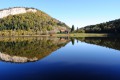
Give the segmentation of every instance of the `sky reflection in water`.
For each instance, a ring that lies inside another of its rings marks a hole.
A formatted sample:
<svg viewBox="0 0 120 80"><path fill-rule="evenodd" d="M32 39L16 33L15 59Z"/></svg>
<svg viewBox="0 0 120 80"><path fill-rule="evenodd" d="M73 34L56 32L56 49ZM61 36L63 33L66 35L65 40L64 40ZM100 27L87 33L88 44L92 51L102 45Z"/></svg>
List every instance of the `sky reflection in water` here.
<svg viewBox="0 0 120 80"><path fill-rule="evenodd" d="M86 80L120 80L120 76L119 78L120 72L120 57L119 42L119 38L85 38L69 39L71 38L61 39L57 38L56 40L52 38L53 39L43 39L45 41L44 43L44 48L49 48L54 47L55 49L48 54L43 57L40 57L38 61L34 62L16 63L14 63L3 61L0 62L0 67L1 65L0 72L0 79L3 80L27 80L69 80L81 80L79 79ZM42 39L38 40L40 39L35 39L37 45L37 42L43 46L41 43L42 42L43 44ZM25 41L26 45L22 48L27 48L26 46L30 44L26 42ZM34 47L40 47L34 49L39 49L41 46L38 45ZM54 41L58 41L59 39L59 43ZM7 50L1 49L3 50L3 52ZM22 57L25 56L27 55L22 55ZM109 42L111 44L108 44L108 40ZM49 46L50 47L45 47L45 46ZM39 42L40 40L41 40L41 42ZM69 41L72 40L72 42ZM0 46L2 44L1 42ZM46 43L47 41L47 44L45 44ZM32 44L34 43L29 43Z"/></svg>

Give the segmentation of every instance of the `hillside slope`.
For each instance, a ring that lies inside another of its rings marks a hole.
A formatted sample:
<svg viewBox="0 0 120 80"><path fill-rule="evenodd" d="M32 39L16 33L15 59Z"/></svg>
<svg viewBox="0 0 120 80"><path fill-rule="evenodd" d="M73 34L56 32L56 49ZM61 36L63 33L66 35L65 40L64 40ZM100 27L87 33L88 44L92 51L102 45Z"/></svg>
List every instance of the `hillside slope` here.
<svg viewBox="0 0 120 80"><path fill-rule="evenodd" d="M87 26L83 28L81 28L77 31L79 32L92 33L120 33L120 19L118 19L104 23L102 23L94 25Z"/></svg>
<svg viewBox="0 0 120 80"><path fill-rule="evenodd" d="M6 30L19 31L21 30L35 32L37 34L41 34L45 32L49 33L49 32L53 31L52 32L56 33L60 31L61 30L68 30L69 28L66 24L60 21L53 18L47 14L39 10L31 8L9 8L11 9L0 10L0 31Z"/></svg>

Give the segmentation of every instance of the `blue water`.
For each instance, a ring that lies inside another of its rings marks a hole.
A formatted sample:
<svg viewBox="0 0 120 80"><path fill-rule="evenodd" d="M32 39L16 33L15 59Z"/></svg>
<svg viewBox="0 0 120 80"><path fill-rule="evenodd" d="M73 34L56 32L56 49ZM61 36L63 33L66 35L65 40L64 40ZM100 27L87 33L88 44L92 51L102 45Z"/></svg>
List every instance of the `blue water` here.
<svg viewBox="0 0 120 80"><path fill-rule="evenodd" d="M75 42L73 46L72 42L67 43L65 46L53 52L49 55L35 62L21 63L13 63L1 61L0 64L0 80L120 80L120 51L115 49L105 47L93 44L91 44L75 40Z"/></svg>

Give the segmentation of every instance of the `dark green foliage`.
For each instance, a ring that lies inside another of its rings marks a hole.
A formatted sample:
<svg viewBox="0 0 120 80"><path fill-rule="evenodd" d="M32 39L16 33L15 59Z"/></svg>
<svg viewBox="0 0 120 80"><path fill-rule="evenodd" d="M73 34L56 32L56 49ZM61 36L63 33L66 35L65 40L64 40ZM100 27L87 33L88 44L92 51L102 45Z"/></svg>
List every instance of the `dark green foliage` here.
<svg viewBox="0 0 120 80"><path fill-rule="evenodd" d="M74 25L72 25L71 31L72 33L75 29Z"/></svg>
<svg viewBox="0 0 120 80"><path fill-rule="evenodd" d="M69 27L65 24L53 18L41 11L37 11L36 13L31 12L23 14L15 15L11 15L7 17L0 19L0 31L5 30L15 30L13 31L18 30L24 30L28 31L31 30L36 32L39 31L49 31L55 29L59 26L60 27L67 27L67 28Z"/></svg>
<svg viewBox="0 0 120 80"><path fill-rule="evenodd" d="M120 19L118 19L116 20L110 21L108 22L95 25L86 26L86 27L79 29L79 31L82 30L84 30L85 33L120 33Z"/></svg>

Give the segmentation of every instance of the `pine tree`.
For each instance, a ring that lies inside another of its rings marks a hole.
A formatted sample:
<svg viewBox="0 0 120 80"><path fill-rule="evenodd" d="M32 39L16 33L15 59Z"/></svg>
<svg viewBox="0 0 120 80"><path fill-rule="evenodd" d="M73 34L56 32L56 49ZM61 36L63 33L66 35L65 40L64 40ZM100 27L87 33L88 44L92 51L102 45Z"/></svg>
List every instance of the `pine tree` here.
<svg viewBox="0 0 120 80"><path fill-rule="evenodd" d="M71 32L73 32L75 30L74 25L72 25Z"/></svg>

